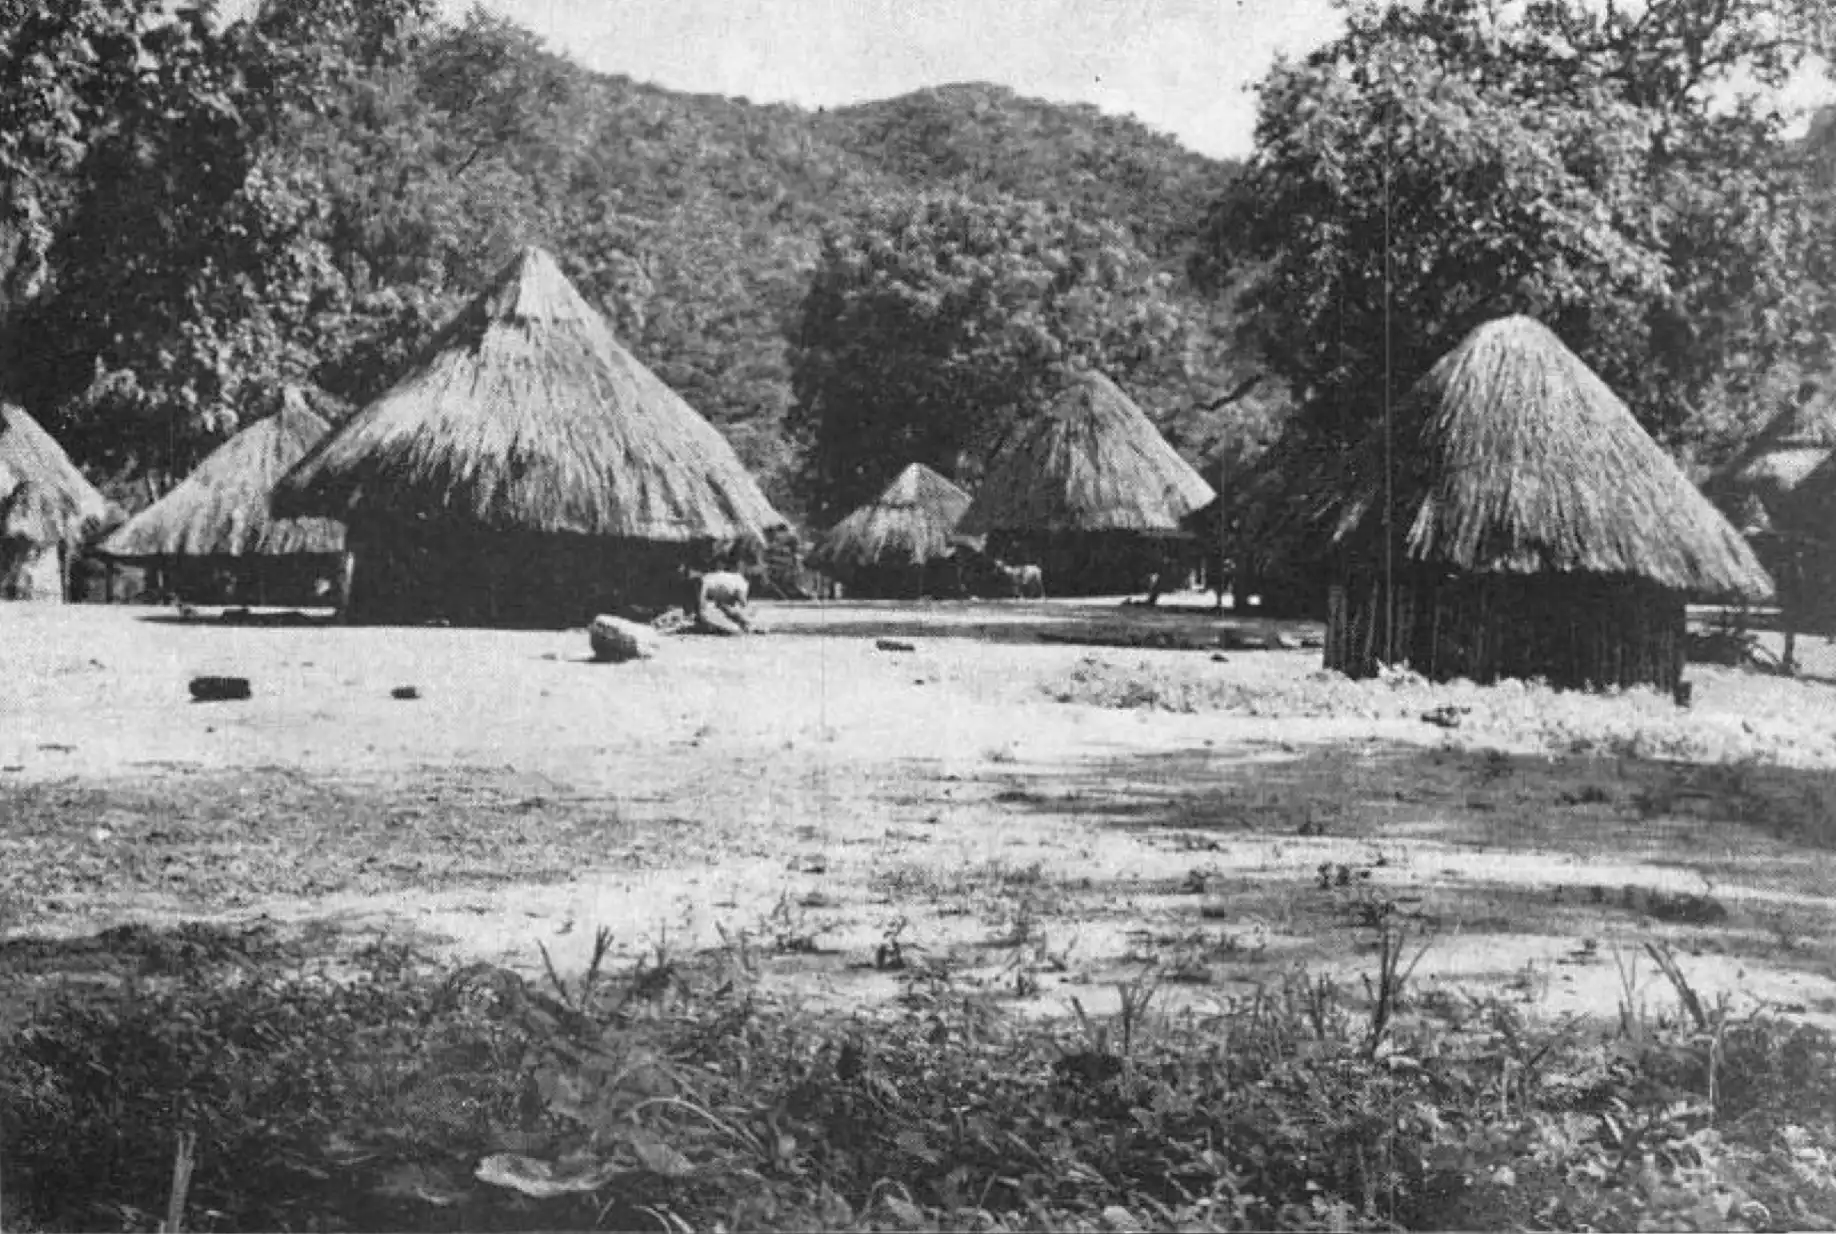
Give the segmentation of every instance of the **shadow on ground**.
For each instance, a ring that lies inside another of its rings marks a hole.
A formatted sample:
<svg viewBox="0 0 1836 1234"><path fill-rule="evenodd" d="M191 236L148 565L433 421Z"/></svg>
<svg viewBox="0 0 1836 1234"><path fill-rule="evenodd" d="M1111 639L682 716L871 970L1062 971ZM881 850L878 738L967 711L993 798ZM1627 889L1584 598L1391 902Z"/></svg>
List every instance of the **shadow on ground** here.
<svg viewBox="0 0 1836 1234"><path fill-rule="evenodd" d="M1090 641L1103 645L1217 648L1220 634L1311 636L1320 632L1318 623L1215 614L1209 610L1171 610L1132 606L1013 602L851 602L834 606L775 606L764 611L766 626L775 635L835 638L965 639L982 642L1013 643Z"/></svg>

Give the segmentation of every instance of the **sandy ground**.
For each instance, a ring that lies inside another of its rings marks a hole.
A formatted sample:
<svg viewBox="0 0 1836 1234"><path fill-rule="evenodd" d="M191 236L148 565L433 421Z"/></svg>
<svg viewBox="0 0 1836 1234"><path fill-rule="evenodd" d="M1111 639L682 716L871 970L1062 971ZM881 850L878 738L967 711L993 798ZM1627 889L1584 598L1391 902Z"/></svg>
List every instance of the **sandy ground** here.
<svg viewBox="0 0 1836 1234"><path fill-rule="evenodd" d="M124 922L271 921L359 940L381 934L539 973L543 946L564 973L586 963L596 929L610 930L616 961L742 945L773 984L844 1009L897 997L922 976L986 991L1039 1015L1114 1007L1121 985L1148 975L1172 1002L1230 1001L1300 966L1356 983L1374 967L1372 921L1386 912L1428 943L1416 984L1508 996L1540 1015L1612 1015L1623 1000L1672 1009L1676 999L1640 948L1667 942L1699 992L1835 1023L1836 652L1812 641L1801 681L1697 666L1690 710L1642 692L1611 699L1527 689L1349 683L1319 672L1318 651L1200 652L1066 645L1039 634L1122 625L1216 633L1212 618L1051 601L1044 604L763 606L769 633L748 639L669 638L657 659L618 667L589 662L583 632L254 627L182 622L160 609L0 605L0 927L8 937L76 937ZM204 673L250 677L249 701L191 703L186 683ZM1438 706L1465 708L1452 729L1421 719Z"/></svg>

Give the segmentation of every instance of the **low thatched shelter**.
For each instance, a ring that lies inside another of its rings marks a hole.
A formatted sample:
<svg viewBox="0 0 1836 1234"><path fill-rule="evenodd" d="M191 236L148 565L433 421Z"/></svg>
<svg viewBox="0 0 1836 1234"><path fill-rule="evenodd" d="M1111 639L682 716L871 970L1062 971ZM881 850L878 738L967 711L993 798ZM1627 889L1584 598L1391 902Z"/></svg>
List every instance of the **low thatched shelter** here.
<svg viewBox="0 0 1836 1234"><path fill-rule="evenodd" d="M107 518L107 501L86 479L55 440L21 408L0 403L0 599L62 602L67 598L70 558L85 538Z"/></svg>
<svg viewBox="0 0 1836 1234"><path fill-rule="evenodd" d="M341 578L345 536L343 524L326 518L278 519L270 511L270 499L278 480L329 432L329 424L312 409L301 392L291 387L283 394L279 411L250 425L212 452L182 482L104 539L93 552L109 561L155 568L175 579L187 599L232 599L244 602L304 604L318 600L316 584Z"/></svg>
<svg viewBox="0 0 1836 1234"><path fill-rule="evenodd" d="M1038 563L1044 568L1047 588L1055 596L1139 591L1175 557L1197 549L1181 520L1216 496L1210 486L1167 442L1140 408L1104 374L1086 369L1068 377L1062 389L1043 411L1023 421L989 461L982 483L957 528L964 535L987 535L989 551L1010 561Z"/></svg>
<svg viewBox="0 0 1836 1234"><path fill-rule="evenodd" d="M1481 682L1541 676L1561 686L1678 686L1684 666L1686 598L1765 600L1773 584L1743 539L1642 428L1609 388L1548 329L1528 317L1512 316L1481 325L1439 362L1396 407L1388 448L1381 431L1350 460L1350 486L1336 519L1334 541L1343 554L1343 573L1330 599L1326 665L1357 676L1373 674L1381 663L1406 664L1432 678L1468 677Z"/></svg>
<svg viewBox="0 0 1836 1234"><path fill-rule="evenodd" d="M1825 632L1836 622L1836 522L1832 522L1820 491L1827 488L1836 470L1829 465L1836 456L1836 403L1808 382L1795 403L1777 414L1745 448L1710 478L1704 489L1749 541L1776 584L1785 630L1785 661L1790 662L1795 654L1795 634L1799 628Z"/></svg>
<svg viewBox="0 0 1836 1234"><path fill-rule="evenodd" d="M923 463L911 463L870 503L850 513L823 537L812 556L812 564L843 584L850 594L863 597L912 598L941 592L945 581L943 565L951 555L953 532L972 501L968 493Z"/></svg>
<svg viewBox="0 0 1836 1234"><path fill-rule="evenodd" d="M324 440L280 481L273 506L281 517L323 517L343 521L354 563L348 611L356 617L570 625L615 607L662 603L677 594L676 567L710 564L747 546L757 552L771 528L785 525L721 434L618 343L605 319L583 299L544 250L528 247L503 268L491 285L440 331L397 383Z"/></svg>

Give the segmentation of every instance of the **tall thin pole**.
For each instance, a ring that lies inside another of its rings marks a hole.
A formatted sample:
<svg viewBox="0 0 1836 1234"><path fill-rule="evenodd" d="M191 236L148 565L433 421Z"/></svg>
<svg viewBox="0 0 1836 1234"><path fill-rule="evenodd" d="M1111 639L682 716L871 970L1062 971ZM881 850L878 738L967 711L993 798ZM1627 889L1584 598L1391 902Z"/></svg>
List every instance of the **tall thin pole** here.
<svg viewBox="0 0 1836 1234"><path fill-rule="evenodd" d="M1394 589L1394 461L1393 438L1391 305L1392 288L1391 239L1392 212L1391 187L1393 102L1386 100L1384 131L1383 208L1384 217L1382 318L1384 366L1382 398L1384 425L1384 516L1383 520L1384 566L1385 662L1393 665L1397 662L1396 629L1396 607Z"/></svg>

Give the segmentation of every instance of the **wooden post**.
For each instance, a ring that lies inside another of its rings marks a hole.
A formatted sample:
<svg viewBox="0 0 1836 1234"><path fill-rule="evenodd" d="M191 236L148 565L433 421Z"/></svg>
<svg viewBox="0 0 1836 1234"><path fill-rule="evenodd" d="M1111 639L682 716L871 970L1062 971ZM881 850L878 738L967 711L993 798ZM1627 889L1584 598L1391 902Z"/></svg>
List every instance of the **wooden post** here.
<svg viewBox="0 0 1836 1234"><path fill-rule="evenodd" d="M1228 520L1226 508L1226 498L1228 459L1228 442L1219 454L1218 485L1216 498L1218 511L1218 522L1214 553L1216 576L1214 580L1215 594L1215 611L1221 615L1223 609L1225 572L1227 553ZM1235 577L1232 581L1233 597L1235 601Z"/></svg>
<svg viewBox="0 0 1836 1234"><path fill-rule="evenodd" d="M354 579L355 563L355 555L353 551L348 550L341 554L339 573L337 620L342 623L349 623L351 612L352 587Z"/></svg>

